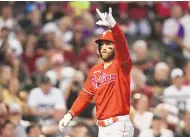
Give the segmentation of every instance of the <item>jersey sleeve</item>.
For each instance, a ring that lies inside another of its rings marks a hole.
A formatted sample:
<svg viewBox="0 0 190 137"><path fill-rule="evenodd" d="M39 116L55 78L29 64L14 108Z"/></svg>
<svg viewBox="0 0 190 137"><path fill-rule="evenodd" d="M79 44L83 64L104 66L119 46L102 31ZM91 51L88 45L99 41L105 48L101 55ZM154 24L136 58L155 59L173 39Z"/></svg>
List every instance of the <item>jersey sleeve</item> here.
<svg viewBox="0 0 190 137"><path fill-rule="evenodd" d="M123 33L117 23L112 29L114 39L116 43L115 45L116 59L119 63L123 71L127 74L129 74L131 70L132 66L132 62L128 47L125 37Z"/></svg>
<svg viewBox="0 0 190 137"><path fill-rule="evenodd" d="M88 75L87 79L82 90L81 91L79 95L73 104L70 110L69 111L73 117L77 116L80 112L82 112L85 107L90 103L93 98L94 94L94 89L91 83L91 70Z"/></svg>

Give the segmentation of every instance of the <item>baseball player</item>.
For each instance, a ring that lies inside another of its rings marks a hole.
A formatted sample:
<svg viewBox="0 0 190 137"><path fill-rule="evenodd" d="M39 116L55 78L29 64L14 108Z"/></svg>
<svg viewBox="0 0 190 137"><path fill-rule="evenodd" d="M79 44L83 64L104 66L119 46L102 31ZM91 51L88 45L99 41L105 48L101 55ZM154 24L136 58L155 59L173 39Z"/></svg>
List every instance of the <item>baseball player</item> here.
<svg viewBox="0 0 190 137"><path fill-rule="evenodd" d="M134 129L132 123L129 118L130 106L130 73L132 66L132 62L127 45L125 38L121 30L112 15L112 10L113 9L109 8L109 13L101 13L97 8L97 12L102 19L95 23L98 25L108 26L111 30L106 31L101 35L99 39L95 41L98 45L98 51L103 62L93 67L89 72L88 77L80 94L66 115L60 120L59 125L60 131L64 132L66 127L71 120L81 112L94 97L96 101L96 112L97 124L99 128L99 137L133 137Z"/></svg>

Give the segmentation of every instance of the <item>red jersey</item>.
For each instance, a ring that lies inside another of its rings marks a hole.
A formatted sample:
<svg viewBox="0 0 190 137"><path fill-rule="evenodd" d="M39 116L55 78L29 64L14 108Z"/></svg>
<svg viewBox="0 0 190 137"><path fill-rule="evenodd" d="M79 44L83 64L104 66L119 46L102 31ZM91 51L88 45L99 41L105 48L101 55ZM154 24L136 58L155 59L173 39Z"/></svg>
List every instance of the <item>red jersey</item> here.
<svg viewBox="0 0 190 137"><path fill-rule="evenodd" d="M130 73L132 66L132 62L127 45L125 38L122 32L117 24L112 28L112 31L115 42L115 58L112 63L108 68L104 69L103 65L105 64L101 63L93 67L90 71L87 79L83 89L71 108L70 112L73 116L74 117L80 113L88 104L95 96L96 104L96 116L98 120L101 120L109 118L116 116L126 115L129 114L130 110Z"/></svg>

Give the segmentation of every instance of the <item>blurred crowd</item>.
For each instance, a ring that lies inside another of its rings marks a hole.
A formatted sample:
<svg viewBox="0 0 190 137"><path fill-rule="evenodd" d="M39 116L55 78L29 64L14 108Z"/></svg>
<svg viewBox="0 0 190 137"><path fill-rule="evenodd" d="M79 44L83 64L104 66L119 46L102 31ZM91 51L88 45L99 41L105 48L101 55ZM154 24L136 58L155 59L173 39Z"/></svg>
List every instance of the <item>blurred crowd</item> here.
<svg viewBox="0 0 190 137"><path fill-rule="evenodd" d="M113 10L113 15L123 31L127 40L133 62L133 67L131 73L131 109L130 116L135 128L135 132L134 137L190 137L190 28L190 3L186 2L115 2L108 1L104 2L73 1L71 2L13 2L0 2L0 109L0 137L98 137L98 128L96 124L95 109L95 103L93 100L83 112L70 123L66 130L66 133L60 133L58 126L58 122L69 109L77 97L82 88L89 70L93 66L101 61L97 53L97 46L94 42L98 37L106 28L97 26L95 22L99 19L96 13L96 7L105 12L111 6Z"/></svg>

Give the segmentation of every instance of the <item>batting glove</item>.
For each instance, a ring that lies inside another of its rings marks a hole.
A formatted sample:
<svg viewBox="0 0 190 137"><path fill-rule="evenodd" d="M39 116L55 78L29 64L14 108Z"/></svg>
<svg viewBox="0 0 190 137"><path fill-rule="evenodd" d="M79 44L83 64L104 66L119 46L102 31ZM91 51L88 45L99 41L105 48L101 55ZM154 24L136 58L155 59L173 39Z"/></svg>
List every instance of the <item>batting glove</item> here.
<svg viewBox="0 0 190 137"><path fill-rule="evenodd" d="M59 127L60 131L65 132L66 128L66 127L72 119L72 115L69 113L68 113L65 115L64 116L59 122Z"/></svg>
<svg viewBox="0 0 190 137"><path fill-rule="evenodd" d="M107 12L103 13L100 12L99 9L96 9L97 12L101 19L102 20L97 21L96 24L102 26L107 26L111 28L113 28L116 24L116 22L112 15L112 9L110 6L109 11L108 15Z"/></svg>

